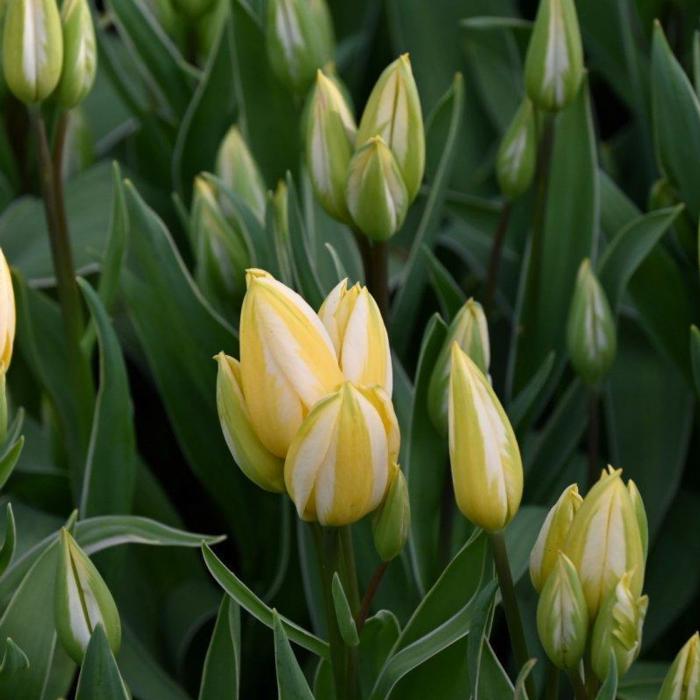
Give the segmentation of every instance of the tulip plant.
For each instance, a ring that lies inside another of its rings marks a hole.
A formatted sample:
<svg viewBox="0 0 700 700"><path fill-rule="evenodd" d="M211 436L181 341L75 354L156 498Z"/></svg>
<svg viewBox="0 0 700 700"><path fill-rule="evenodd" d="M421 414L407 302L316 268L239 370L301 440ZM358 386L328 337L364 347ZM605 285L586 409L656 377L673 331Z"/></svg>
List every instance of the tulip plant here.
<svg viewBox="0 0 700 700"><path fill-rule="evenodd" d="M0 14L0 700L213 700L272 697L307 700L508 700L700 700L700 484L698 480L700 371L698 254L700 198L700 9L694 1L467 0L1 0Z"/></svg>

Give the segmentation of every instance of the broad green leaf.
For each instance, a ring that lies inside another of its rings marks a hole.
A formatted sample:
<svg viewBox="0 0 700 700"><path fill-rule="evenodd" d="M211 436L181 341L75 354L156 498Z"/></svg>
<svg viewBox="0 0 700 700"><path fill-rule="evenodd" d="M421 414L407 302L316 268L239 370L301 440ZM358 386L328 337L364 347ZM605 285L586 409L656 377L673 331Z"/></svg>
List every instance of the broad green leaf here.
<svg viewBox="0 0 700 700"><path fill-rule="evenodd" d="M198 700L237 700L239 694L240 672L241 668L240 655L240 610L238 606L230 596L224 594L218 613L204 663Z"/></svg>
<svg viewBox="0 0 700 700"><path fill-rule="evenodd" d="M76 700L94 700L98 698L102 700L130 700L130 694L121 676L115 659L102 626L98 625L92 635L85 654L79 677L75 696Z"/></svg>
<svg viewBox="0 0 700 700"><path fill-rule="evenodd" d="M0 664L0 679L9 677L18 672L26 672L29 668L29 660L26 655L22 650L12 639L8 637L5 642L4 652Z"/></svg>
<svg viewBox="0 0 700 700"><path fill-rule="evenodd" d="M541 404L546 385L551 376L556 356L554 352L550 352L540 366L520 392L513 399L508 406L507 412L516 434L534 411L537 404Z"/></svg>
<svg viewBox="0 0 700 700"><path fill-rule="evenodd" d="M668 671L668 664L641 661L637 660L619 683L618 692L618 700L657 700L658 695L662 684Z"/></svg>
<svg viewBox="0 0 700 700"><path fill-rule="evenodd" d="M479 682L479 692L478 696L479 700L500 700L511 696L514 690L511 682L506 672L497 657L489 641L486 640L480 669Z"/></svg>
<svg viewBox="0 0 700 700"><path fill-rule="evenodd" d="M484 587L478 594L480 600L477 606L478 610L473 622L467 641L467 660L471 691L475 700L478 700L481 683L481 676L482 662L487 651L488 643L496 602L496 590L492 587Z"/></svg>
<svg viewBox="0 0 700 700"><path fill-rule="evenodd" d="M281 618L277 612L273 610L273 623L276 670L279 700L314 700L314 696L294 655Z"/></svg>
<svg viewBox="0 0 700 700"><path fill-rule="evenodd" d="M424 247L423 251L428 263L430 277L433 288L438 298L443 316L446 320L449 323L466 301L466 296L457 283L451 274L432 252L429 248Z"/></svg>
<svg viewBox="0 0 700 700"><path fill-rule="evenodd" d="M388 610L381 610L366 621L360 633L360 650L359 654L360 680L363 696L368 695L374 685L378 675L392 649L394 648L400 634L400 625L395 615Z"/></svg>
<svg viewBox="0 0 700 700"><path fill-rule="evenodd" d="M616 656L611 648L610 653L610 663L608 673L596 696L596 700L613 700L617 697L618 677Z"/></svg>
<svg viewBox="0 0 700 700"><path fill-rule="evenodd" d="M360 643L357 629L350 606L341 582L338 572L334 572L332 580L332 595L335 613L340 633L344 643L348 646L356 646Z"/></svg>
<svg viewBox="0 0 700 700"><path fill-rule="evenodd" d="M6 507L6 518L5 537L0 550L0 578L9 566L12 560L15 551L16 543L16 526L11 503L8 503Z"/></svg>
<svg viewBox="0 0 700 700"><path fill-rule="evenodd" d="M4 453L0 458L0 490L4 487L7 481L12 474L21 456L25 441L23 436L21 436L13 441L8 441L9 445Z"/></svg>
<svg viewBox="0 0 700 700"><path fill-rule="evenodd" d="M513 695L514 700L528 700L528 695L525 683L533 668L536 664L538 660L536 658L532 658L525 663L518 674Z"/></svg>
<svg viewBox="0 0 700 700"><path fill-rule="evenodd" d="M514 582L517 583L526 572L529 565L529 557L547 513L547 508L541 506L523 505L505 531L505 536L509 561Z"/></svg>

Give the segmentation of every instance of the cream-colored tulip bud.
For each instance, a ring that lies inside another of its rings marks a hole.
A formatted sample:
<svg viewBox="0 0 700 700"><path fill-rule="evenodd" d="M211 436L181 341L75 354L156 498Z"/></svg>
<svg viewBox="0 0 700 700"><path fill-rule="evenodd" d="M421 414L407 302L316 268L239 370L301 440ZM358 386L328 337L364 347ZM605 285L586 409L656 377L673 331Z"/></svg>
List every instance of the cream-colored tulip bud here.
<svg viewBox="0 0 700 700"><path fill-rule="evenodd" d="M373 536L375 547L381 559L386 562L390 561L400 554L409 536L410 524L410 501L406 479L398 465L394 464L393 468L394 474L384 501L374 516L372 524Z"/></svg>
<svg viewBox="0 0 700 700"><path fill-rule="evenodd" d="M524 98L505 134L499 148L496 163L496 174L500 188L504 195L510 199L515 199L528 190L534 176L537 152L537 137L533 106L528 98Z"/></svg>
<svg viewBox="0 0 700 700"><path fill-rule="evenodd" d="M4 22L3 51L3 65L5 77L8 87L17 98L23 102L29 104L43 101L55 90L61 76L63 60L63 36L59 11L55 0L12 0L8 5Z"/></svg>
<svg viewBox="0 0 700 700"><path fill-rule="evenodd" d="M330 336L336 351L340 366L346 379L360 385L371 386L380 385L391 397L393 386L391 352L387 333L381 313L374 299L367 289L358 283L347 289L347 278L336 285L326 298L319 310L319 316Z"/></svg>
<svg viewBox="0 0 700 700"><path fill-rule="evenodd" d="M334 346L325 328L316 314L303 298L262 270L249 269L246 276L247 290L241 310L240 333L241 373L243 390L251 421L260 440L270 452L279 457L285 457L290 444L308 412L315 403L342 384L343 376L339 367Z"/></svg>
<svg viewBox="0 0 700 700"><path fill-rule="evenodd" d="M92 89L97 69L97 59L95 35L91 13L87 0L64 0L61 12L61 19L63 31L64 54L62 71L55 95L58 102L64 109L70 109L81 103Z"/></svg>
<svg viewBox="0 0 700 700"><path fill-rule="evenodd" d="M240 365L237 360L220 352L215 358L218 364L217 387L216 391L218 415L226 442L236 463L248 478L263 489L274 492L284 492L284 461L267 450L258 437L250 420L241 385Z"/></svg>
<svg viewBox="0 0 700 700"><path fill-rule="evenodd" d="M449 410L449 448L453 483L457 504L462 513L476 525L488 531L499 531L509 523L518 511L523 491L523 472L520 452L512 427L504 410L487 379L455 341L452 345L451 362Z"/></svg>
<svg viewBox="0 0 700 700"><path fill-rule="evenodd" d="M534 587L538 592L542 590L556 562L560 552L564 547L575 515L583 501L579 493L577 484L572 484L565 489L555 504L548 512L530 556L530 575Z"/></svg>
<svg viewBox="0 0 700 700"><path fill-rule="evenodd" d="M648 520L644 504L640 493L634 481L630 479L627 484L628 491L637 519L641 536L644 559L646 561L648 550Z"/></svg>
<svg viewBox="0 0 700 700"><path fill-rule="evenodd" d="M233 125L228 130L219 148L216 161L216 173L229 190L240 196L244 203L248 205L260 222L264 222L265 218L266 198L266 188L257 164L237 126Z"/></svg>
<svg viewBox="0 0 700 700"><path fill-rule="evenodd" d="M537 628L540 639L548 657L558 669L575 669L584 654L589 622L585 599L579 578L575 568L567 556L560 551L557 555L551 571L541 592L537 608Z"/></svg>
<svg viewBox="0 0 700 700"><path fill-rule="evenodd" d="M452 342L457 342L484 374L488 375L490 360L490 346L487 322L482 305L470 298L457 313L449 326L445 342L435 364L428 389L428 407L430 418L438 431L445 437L448 431L448 412L449 384Z"/></svg>
<svg viewBox="0 0 700 700"><path fill-rule="evenodd" d="M388 66L380 76L370 96L362 116L357 136L357 145L361 146L374 136L380 136L393 154L406 187L409 203L416 197L422 181L425 167L425 139L421 103L408 54L404 54Z"/></svg>
<svg viewBox="0 0 700 700"><path fill-rule="evenodd" d="M700 700L700 635L697 631L682 648L677 655L666 676L657 700Z"/></svg>
<svg viewBox="0 0 700 700"><path fill-rule="evenodd" d="M291 444L285 463L285 481L288 493L294 502L300 518L329 526L339 526L352 524L377 508L383 501L387 491L390 469L388 440L384 424L377 410L358 388L346 381L340 389L317 403L306 418Z"/></svg>
<svg viewBox="0 0 700 700"><path fill-rule="evenodd" d="M606 597L596 617L591 640L591 666L600 680L604 680L609 672L611 651L615 656L618 676L622 678L637 657L641 648L643 625L648 606L648 599L646 595L640 596L634 592L633 572L627 572L619 580Z"/></svg>
<svg viewBox="0 0 700 700"><path fill-rule="evenodd" d="M16 326L16 311L14 294L10 270L3 252L0 247L0 373L4 374L9 368L12 357Z"/></svg>
<svg viewBox="0 0 700 700"><path fill-rule="evenodd" d="M626 572L630 572L628 579L632 593L636 596L641 594L644 578L644 558L643 543L636 510L629 493L622 480L622 471L609 467L589 492L575 515L564 550L576 567L583 586L590 615L594 618L602 603Z"/></svg>

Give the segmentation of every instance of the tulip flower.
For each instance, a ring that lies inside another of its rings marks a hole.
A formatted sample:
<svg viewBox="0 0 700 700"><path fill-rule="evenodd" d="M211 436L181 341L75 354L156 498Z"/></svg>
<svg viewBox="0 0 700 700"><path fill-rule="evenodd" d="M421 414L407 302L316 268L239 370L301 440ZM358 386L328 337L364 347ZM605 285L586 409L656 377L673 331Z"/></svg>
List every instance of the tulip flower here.
<svg viewBox="0 0 700 700"><path fill-rule="evenodd" d="M321 525L339 526L352 524L377 508L385 498L391 465L388 435L381 416L371 401L352 383L346 382L335 392L318 402L307 416L291 443L284 466L285 484L301 518L308 521L318 521Z"/></svg>
<svg viewBox="0 0 700 700"><path fill-rule="evenodd" d="M537 609L537 627L540 639L548 657L558 669L573 669L577 667L584 653L588 627L588 614L581 584L575 568L569 559L562 552L558 552L550 574L547 579L540 596Z"/></svg>
<svg viewBox="0 0 700 700"><path fill-rule="evenodd" d="M698 700L700 696L700 634L696 631L678 653L666 676L657 700Z"/></svg>
<svg viewBox="0 0 700 700"><path fill-rule="evenodd" d="M334 346L325 328L316 314L299 295L262 270L249 269L246 276L247 288L241 311L240 331L241 375L243 390L251 422L261 442L275 456L284 457L304 418L315 403L337 388L343 381Z"/></svg>
<svg viewBox="0 0 700 700"><path fill-rule="evenodd" d="M0 247L0 373L5 374L10 366L13 350L16 322L15 300L10 270L3 252Z"/></svg>
<svg viewBox="0 0 700 700"><path fill-rule="evenodd" d="M395 160L404 183L409 204L415 198L421 185L425 166L425 138L421 105L408 54L404 54L388 66L380 76L370 96L361 119L356 141L359 147L378 135L391 152Z"/></svg>
<svg viewBox="0 0 700 700"><path fill-rule="evenodd" d="M405 477L399 467L395 463L392 468L395 473L391 481L387 494L381 507L377 510L372 524L374 544L381 559L386 562L390 561L400 554L408 538L410 526L410 503L408 489Z"/></svg>
<svg viewBox="0 0 700 700"><path fill-rule="evenodd" d="M87 0L65 0L61 10L61 18L63 29L64 56L61 76L56 91L56 99L63 108L70 109L81 103L92 88L96 74L97 60L94 29L90 10Z"/></svg>
<svg viewBox="0 0 700 700"><path fill-rule="evenodd" d="M63 36L58 8L55 0L14 0L8 4L4 21L3 54L3 64L5 77L8 87L17 98L23 102L29 104L43 101L55 90L61 76L63 60Z"/></svg>
<svg viewBox="0 0 700 700"><path fill-rule="evenodd" d="M528 47L525 65L525 82L528 96L537 107L549 111L559 111L572 102L579 90L584 75L583 56L581 38L574 0L541 0Z"/></svg>
<svg viewBox="0 0 700 700"><path fill-rule="evenodd" d="M534 587L538 592L542 590L558 558L560 550L564 548L575 515L584 500L580 497L577 484L572 484L565 489L555 504L548 512L530 556L530 575Z"/></svg>
<svg viewBox="0 0 700 700"><path fill-rule="evenodd" d="M525 192L530 186L535 170L537 151L537 138L533 106L529 99L525 98L516 112L502 140L498 151L496 163L496 174L500 188L504 195L511 199L515 199Z"/></svg>
<svg viewBox="0 0 700 700"><path fill-rule="evenodd" d="M488 380L464 351L454 341L451 352L450 395L448 412L449 424L449 448L453 482L457 504L463 514L476 525L492 532L502 530L517 513L523 490L523 471L519 448L510 423Z"/></svg>
<svg viewBox="0 0 700 700"><path fill-rule="evenodd" d="M609 670L611 652L615 655L618 677L623 677L638 655L641 647L643 625L648 605L648 597L634 593L633 572L627 571L619 580L605 598L594 624L591 642L591 666L600 680L605 680Z"/></svg>
<svg viewBox="0 0 700 700"><path fill-rule="evenodd" d="M393 385L391 354L387 332L378 306L366 287L356 284L349 289L345 278L332 290L324 301L319 311L319 316L329 334L335 348L340 366L345 378L359 385L371 386L380 385L390 397Z"/></svg>
<svg viewBox="0 0 700 700"><path fill-rule="evenodd" d="M490 360L490 346L487 322L482 305L470 298L458 312L449 326L445 342L437 359L432 373L428 391L428 407L431 420L440 434L446 437L448 430L448 402L452 343L456 342L467 353L484 375L488 375Z"/></svg>
<svg viewBox="0 0 700 700"><path fill-rule="evenodd" d="M594 618L601 604L615 587L625 572L629 572L628 584L634 596L641 595L644 577L644 554L643 541L636 509L621 477L622 471L609 467L586 496L574 517L564 550L576 567L583 587L590 615Z"/></svg>

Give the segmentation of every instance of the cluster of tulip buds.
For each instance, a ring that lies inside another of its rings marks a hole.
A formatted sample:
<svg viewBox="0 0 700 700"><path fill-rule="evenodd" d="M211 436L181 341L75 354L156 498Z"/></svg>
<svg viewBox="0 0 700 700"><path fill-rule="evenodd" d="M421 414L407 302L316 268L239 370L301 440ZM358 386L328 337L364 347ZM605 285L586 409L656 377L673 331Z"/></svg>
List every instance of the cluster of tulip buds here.
<svg viewBox="0 0 700 700"><path fill-rule="evenodd" d="M623 483L622 471L609 467L585 497L581 499L577 485L568 486L547 515L531 554L530 574L533 585L539 593L537 628L545 652L555 667L580 675L584 654L589 653L589 665L599 682L604 681L610 671L613 655L618 677L623 677L641 650L643 625L648 605L648 597L642 594L648 543L647 518L640 494L633 480Z"/></svg>

